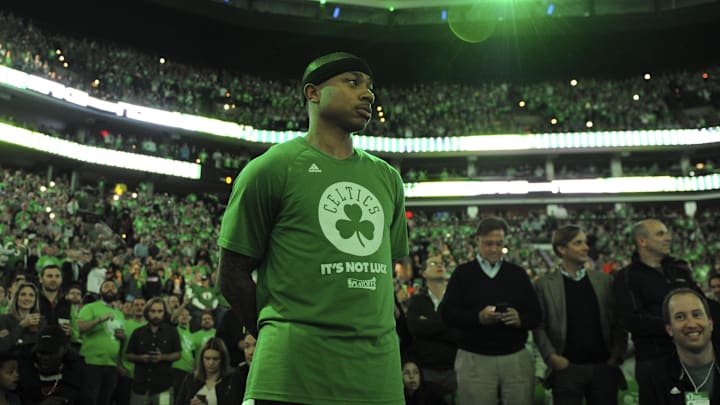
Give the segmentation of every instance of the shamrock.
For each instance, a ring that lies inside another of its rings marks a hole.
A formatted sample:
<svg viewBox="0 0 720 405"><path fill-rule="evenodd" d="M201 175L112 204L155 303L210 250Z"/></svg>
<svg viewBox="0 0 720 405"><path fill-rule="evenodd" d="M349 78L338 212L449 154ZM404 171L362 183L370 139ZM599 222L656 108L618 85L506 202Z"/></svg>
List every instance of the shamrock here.
<svg viewBox="0 0 720 405"><path fill-rule="evenodd" d="M339 231L342 238L347 239L353 236L353 234L357 234L358 240L363 247L366 247L362 240L361 235L365 237L365 239L373 239L374 226L369 220L361 221L362 216L362 210L360 206L356 204L344 206L344 212L349 220L341 219L336 222L336 229Z"/></svg>

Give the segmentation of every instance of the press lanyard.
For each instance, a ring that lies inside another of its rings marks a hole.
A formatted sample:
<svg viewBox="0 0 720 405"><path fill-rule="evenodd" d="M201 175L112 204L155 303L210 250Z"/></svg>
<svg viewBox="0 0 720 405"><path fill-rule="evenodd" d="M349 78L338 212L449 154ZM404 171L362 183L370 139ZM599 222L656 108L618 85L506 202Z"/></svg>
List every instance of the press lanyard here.
<svg viewBox="0 0 720 405"><path fill-rule="evenodd" d="M714 359L704 379L701 384L697 386L694 381L691 374L687 370L682 362L680 362L683 369L685 373L688 377L694 389L694 393L698 393L701 388L704 387L708 380L715 367L715 361Z"/></svg>

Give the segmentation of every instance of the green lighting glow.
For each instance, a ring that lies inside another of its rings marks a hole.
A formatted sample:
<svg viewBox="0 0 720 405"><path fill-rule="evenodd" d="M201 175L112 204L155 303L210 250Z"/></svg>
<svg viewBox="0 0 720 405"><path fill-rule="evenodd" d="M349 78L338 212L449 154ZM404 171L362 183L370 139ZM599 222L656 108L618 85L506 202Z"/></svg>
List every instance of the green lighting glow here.
<svg viewBox="0 0 720 405"><path fill-rule="evenodd" d="M455 36L466 42L473 43L479 43L488 39L495 32L496 22L500 15L497 5L493 2L479 2L472 5L450 7L448 10L448 26Z"/></svg>

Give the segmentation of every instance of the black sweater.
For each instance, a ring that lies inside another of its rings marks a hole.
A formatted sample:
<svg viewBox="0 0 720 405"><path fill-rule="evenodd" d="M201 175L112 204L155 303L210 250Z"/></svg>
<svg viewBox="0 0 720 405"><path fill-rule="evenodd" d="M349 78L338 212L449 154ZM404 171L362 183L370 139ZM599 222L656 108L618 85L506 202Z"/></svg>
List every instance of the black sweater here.
<svg viewBox="0 0 720 405"><path fill-rule="evenodd" d="M541 311L537 297L531 282L524 269L511 263L503 262L500 270L494 279L489 278L484 272L477 261L473 260L457 267L452 275L439 310L446 325L460 330L458 348L482 355L502 355L514 353L523 348L527 340L528 331L538 326L541 319ZM504 303L520 312L521 328L505 325L501 323L487 326L479 324L479 312L488 305L494 305Z"/></svg>

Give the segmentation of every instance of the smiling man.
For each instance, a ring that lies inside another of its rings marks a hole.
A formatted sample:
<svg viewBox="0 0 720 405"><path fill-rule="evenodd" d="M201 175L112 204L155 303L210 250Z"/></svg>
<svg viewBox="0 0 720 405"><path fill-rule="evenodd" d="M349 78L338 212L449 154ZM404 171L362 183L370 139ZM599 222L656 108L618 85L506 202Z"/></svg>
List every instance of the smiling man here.
<svg viewBox="0 0 720 405"><path fill-rule="evenodd" d="M641 381L646 380L648 375L656 372L650 364L653 360L665 357L673 352L673 345L665 330L665 323L662 317L662 309L663 301L668 292L676 288L686 287L702 293L693 277L691 270L687 262L670 256L671 242L671 234L663 223L655 219L647 219L637 223L632 227L631 236L636 248L630 264L615 275L613 288L618 317L623 327L630 332L635 347L636 365L635 372L636 380ZM640 398L642 401L643 389L640 385Z"/></svg>
<svg viewBox="0 0 720 405"><path fill-rule="evenodd" d="M674 353L666 359L661 359L651 362L653 372L646 375L639 381L641 393L640 405L709 404L716 404L720 399L720 369L718 365L720 361L711 340L714 324L709 315L708 301L697 291L687 288L680 288L670 292L664 299L663 308L663 315L666 333L672 338L675 348Z"/></svg>

